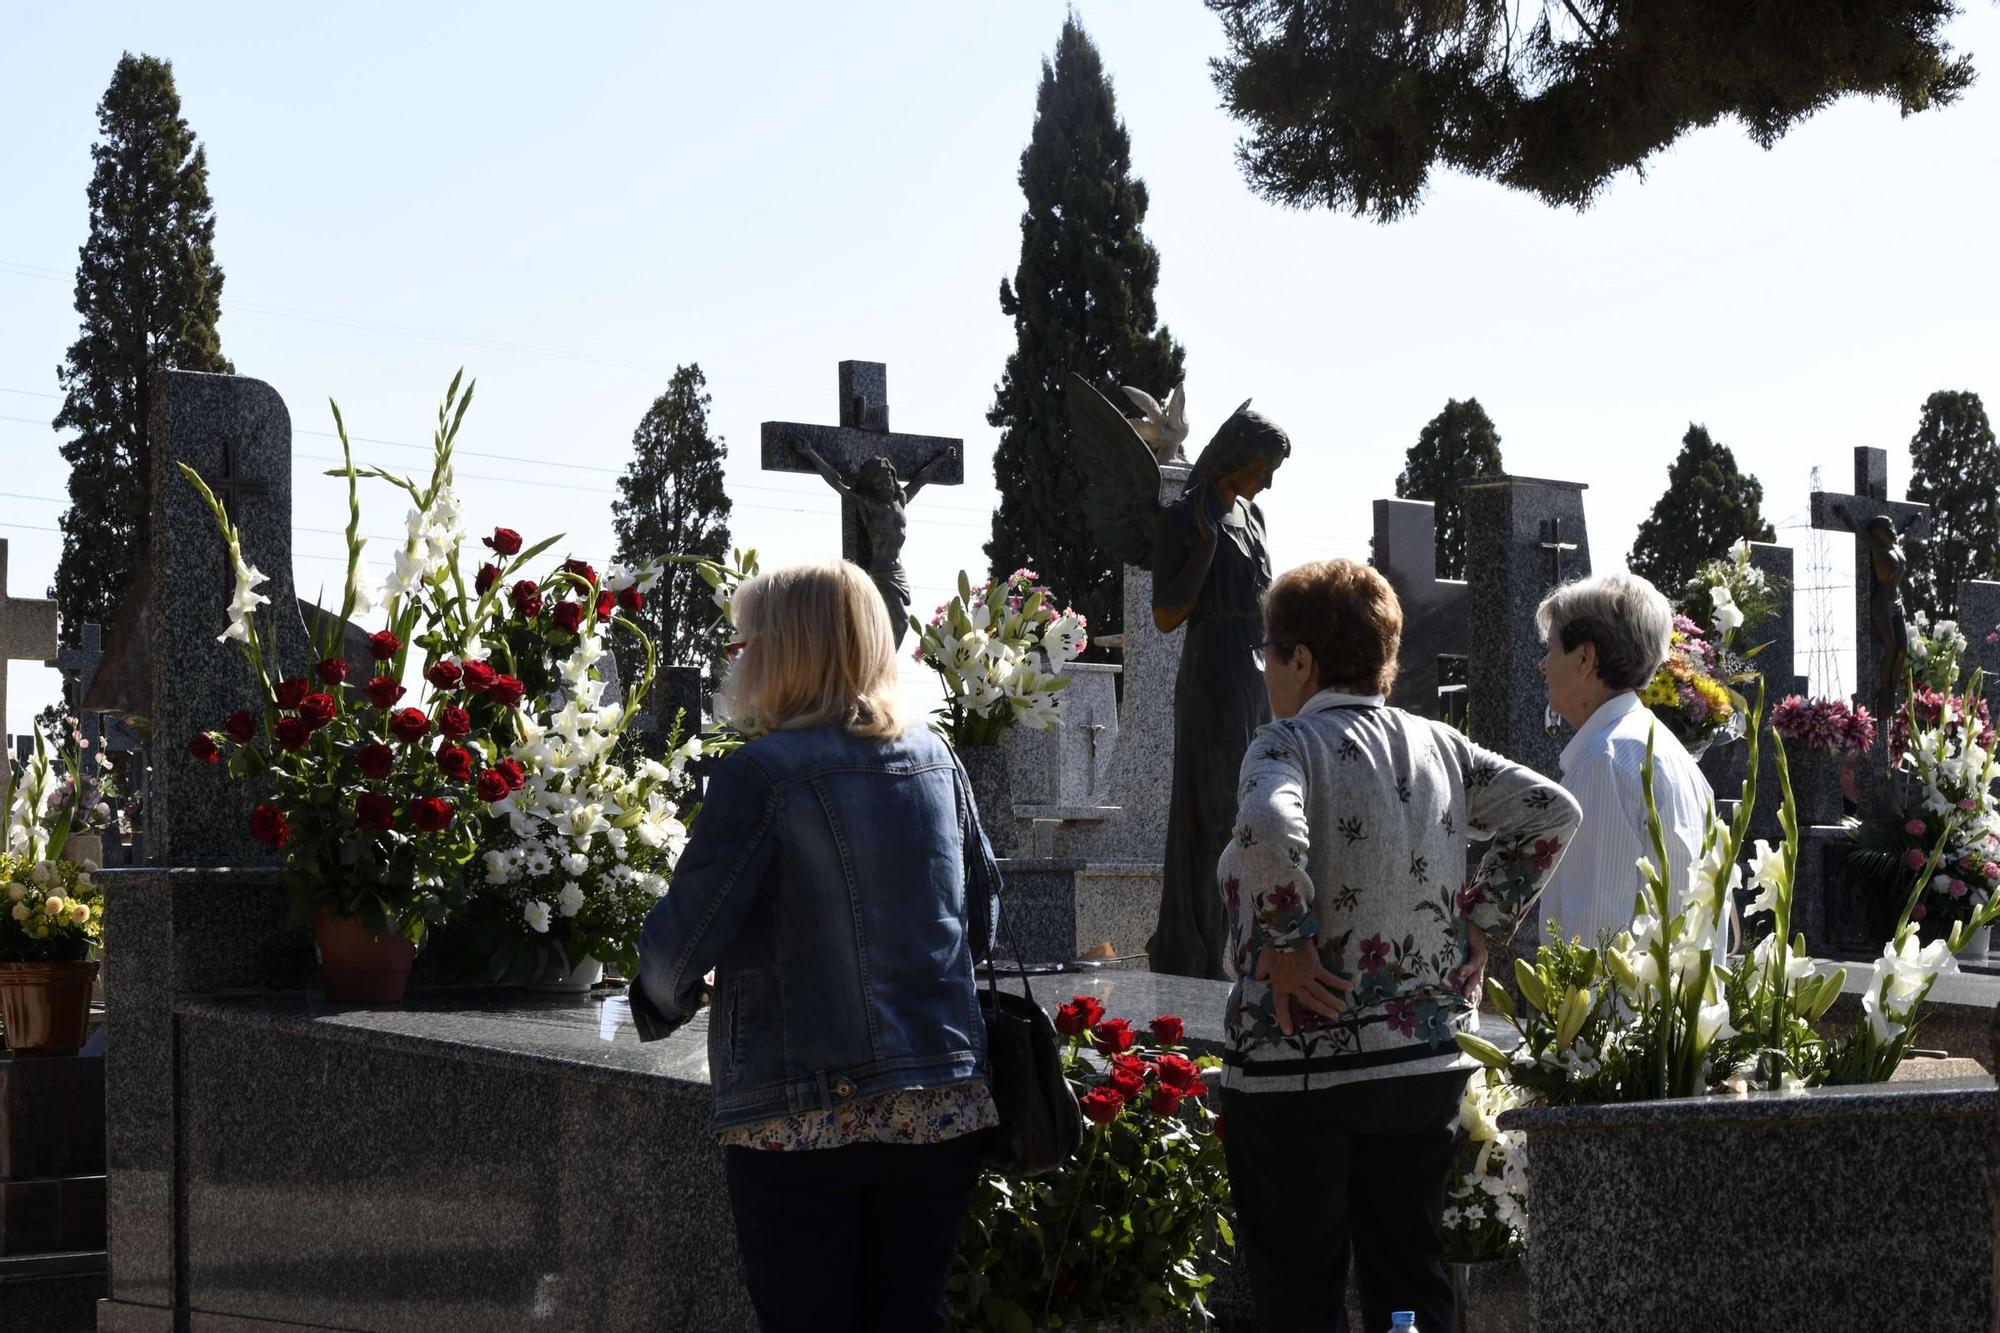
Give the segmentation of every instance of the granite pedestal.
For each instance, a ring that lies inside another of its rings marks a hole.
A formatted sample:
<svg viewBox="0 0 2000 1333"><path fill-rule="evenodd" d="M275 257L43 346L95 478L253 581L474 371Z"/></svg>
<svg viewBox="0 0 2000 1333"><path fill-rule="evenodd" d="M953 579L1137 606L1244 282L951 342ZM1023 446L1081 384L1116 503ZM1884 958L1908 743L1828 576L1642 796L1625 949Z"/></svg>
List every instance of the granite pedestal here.
<svg viewBox="0 0 2000 1333"><path fill-rule="evenodd" d="M1762 1333L1870 1333L1903 1328L1985 1330L1993 1316L1995 1117L2000 1101L1991 1077L1811 1092L1515 1111L1502 1117L1502 1127L1526 1130L1530 1162L1530 1310L1537 1333L1677 1333L1690 1329L1755 1329Z"/></svg>

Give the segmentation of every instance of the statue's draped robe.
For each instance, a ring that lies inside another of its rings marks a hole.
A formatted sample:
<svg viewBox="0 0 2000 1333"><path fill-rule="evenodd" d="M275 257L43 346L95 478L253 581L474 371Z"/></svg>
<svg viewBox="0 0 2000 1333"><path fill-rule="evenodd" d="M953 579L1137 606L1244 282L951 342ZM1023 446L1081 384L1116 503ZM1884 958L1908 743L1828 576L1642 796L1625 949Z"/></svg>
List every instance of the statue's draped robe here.
<svg viewBox="0 0 2000 1333"><path fill-rule="evenodd" d="M1270 719L1267 695L1252 652L1263 637L1260 601L1272 578L1262 516L1255 504L1239 503L1220 529L1211 566L1187 621L1174 698L1175 743L1162 898L1156 931L1148 945L1152 971L1222 979L1227 927L1216 879L1216 865L1233 831L1239 771L1252 734ZM1199 533L1192 505L1203 500L1196 489L1164 511L1152 562L1156 581L1183 567Z"/></svg>

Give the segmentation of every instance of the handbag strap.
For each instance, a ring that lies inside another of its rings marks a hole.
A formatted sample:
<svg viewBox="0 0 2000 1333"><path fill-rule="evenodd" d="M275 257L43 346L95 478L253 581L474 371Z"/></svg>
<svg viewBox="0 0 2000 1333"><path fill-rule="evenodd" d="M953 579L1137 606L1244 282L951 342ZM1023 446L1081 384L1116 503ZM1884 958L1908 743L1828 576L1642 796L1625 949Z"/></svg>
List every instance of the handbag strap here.
<svg viewBox="0 0 2000 1333"><path fill-rule="evenodd" d="M1013 950L1018 976L1027 999L1039 1007L1033 995L1032 986L1013 923L1008 921L1007 932ZM989 993L997 996L997 968L994 960L995 930L987 930L986 953L983 961L987 974ZM984 921L992 919L993 914L991 894L983 870L978 877L980 885L980 919ZM970 780L954 750L951 757L959 778L968 794L971 788Z"/></svg>

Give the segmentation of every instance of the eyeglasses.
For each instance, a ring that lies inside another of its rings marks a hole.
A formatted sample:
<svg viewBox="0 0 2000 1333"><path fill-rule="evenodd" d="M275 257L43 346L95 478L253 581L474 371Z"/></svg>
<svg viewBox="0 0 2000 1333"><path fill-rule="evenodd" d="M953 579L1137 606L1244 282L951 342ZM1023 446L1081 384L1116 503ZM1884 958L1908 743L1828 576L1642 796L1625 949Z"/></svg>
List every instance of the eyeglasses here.
<svg viewBox="0 0 2000 1333"><path fill-rule="evenodd" d="M732 641L723 648L723 655L726 662L734 662L748 645L747 641Z"/></svg>
<svg viewBox="0 0 2000 1333"><path fill-rule="evenodd" d="M1255 666L1260 672L1265 668L1267 653L1274 651L1287 656L1297 647L1297 642L1272 639L1267 639L1252 646L1251 655Z"/></svg>

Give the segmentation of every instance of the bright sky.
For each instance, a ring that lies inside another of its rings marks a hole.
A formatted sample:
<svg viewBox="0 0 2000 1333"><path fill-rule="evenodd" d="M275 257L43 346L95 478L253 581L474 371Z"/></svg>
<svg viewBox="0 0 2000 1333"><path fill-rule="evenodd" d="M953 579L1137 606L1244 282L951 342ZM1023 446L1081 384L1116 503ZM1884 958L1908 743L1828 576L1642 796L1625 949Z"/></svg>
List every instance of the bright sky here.
<svg viewBox="0 0 2000 1333"><path fill-rule="evenodd" d="M224 288L222 346L241 372L273 383L292 408L297 474L297 581L303 594L338 581L340 493L318 473L331 457L329 395L360 437L422 443L439 393L461 363L480 383L461 448L525 461L463 457L460 474L471 522L566 534L576 554L608 553L610 496L636 423L679 362L702 364L728 445L735 537L774 564L838 551L837 504L816 478L758 473L758 422L834 420L837 360L888 362L894 427L967 439L968 485L922 496L907 553L923 613L982 560L995 433L983 419L1013 337L995 294L1019 259L1017 159L1030 131L1039 69L1063 22L1062 2L909 3L295 8L242 4L14 6L0 70L0 536L10 543L12 594L40 595L53 578L64 477L53 431L57 367L78 326L70 301L99 98L123 49L171 58L187 118L208 149ZM1705 422L1766 485L1768 511L1809 564L1803 521L1811 467L1847 490L1853 445L1887 446L1899 490L1920 405L1933 389L1976 389L1999 408L2000 7L1973 0L1951 34L1985 75L1960 106L1902 121L1891 104L1843 102L1764 153L1731 124L1695 134L1581 215L1447 175L1417 216L1388 228L1324 212L1287 213L1250 195L1231 158L1240 129L1219 110L1205 62L1222 50L1219 23L1194 0L1078 0L1077 11L1103 51L1153 204L1146 228L1164 256L1158 308L1186 348L1196 443L1245 396L1290 429L1297 450L1265 503L1278 565L1367 550L1371 499L1390 494L1404 451L1449 396L1478 396L1497 423L1510 472L1584 480L1595 564L1619 565L1690 420ZM15 664L7 725L19 732L56 690L55 672ZM367 532L397 532L402 512L385 490L363 518ZM416 468L419 452L371 443L363 460ZM1846 536L1827 542L1837 572L1850 570Z"/></svg>

